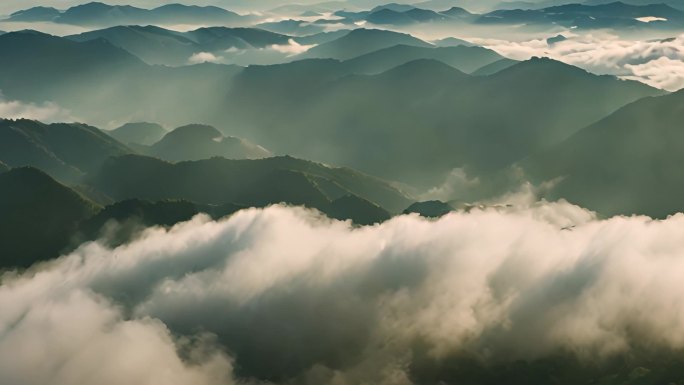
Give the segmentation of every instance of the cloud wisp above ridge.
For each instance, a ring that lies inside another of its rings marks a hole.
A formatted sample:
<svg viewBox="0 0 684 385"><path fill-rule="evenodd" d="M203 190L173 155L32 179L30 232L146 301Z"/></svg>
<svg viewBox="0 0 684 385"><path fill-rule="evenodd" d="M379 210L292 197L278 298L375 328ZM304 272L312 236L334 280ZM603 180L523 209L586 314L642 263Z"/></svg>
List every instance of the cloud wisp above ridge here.
<svg viewBox="0 0 684 385"><path fill-rule="evenodd" d="M674 91L684 88L684 35L668 39L660 39L645 41L627 40L608 33L597 32L596 34L577 35L573 33L565 33L569 39L551 44L547 43L546 39L536 39L514 42L496 39L488 39L472 38L474 42L492 49L507 57L519 60L526 60L534 56L544 56L583 68L593 73L614 75L627 79L636 80L652 86L670 91Z"/></svg>
<svg viewBox="0 0 684 385"><path fill-rule="evenodd" d="M109 378L112 384L199 384L244 382L253 379L311 384L410 384L416 342L436 361L454 354L467 354L487 362L541 358L563 352L591 362L633 352L678 351L684 346L684 291L680 278L684 272L684 214L658 222L645 217L598 219L590 211L562 202L534 204L527 208L488 209L454 213L434 222L407 215L373 227L352 228L347 223L328 220L309 210L279 206L246 210L218 223L201 216L168 230L151 228L136 241L112 250L93 242L62 258L24 273L5 273L0 289L0 383L42 384L74 384Z"/></svg>

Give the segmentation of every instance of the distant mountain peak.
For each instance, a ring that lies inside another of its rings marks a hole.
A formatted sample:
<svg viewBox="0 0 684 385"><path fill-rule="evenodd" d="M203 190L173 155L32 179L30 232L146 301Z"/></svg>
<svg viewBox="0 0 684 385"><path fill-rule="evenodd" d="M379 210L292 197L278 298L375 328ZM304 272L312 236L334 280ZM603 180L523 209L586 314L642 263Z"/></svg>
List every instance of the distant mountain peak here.
<svg viewBox="0 0 684 385"><path fill-rule="evenodd" d="M387 76L420 76L421 74L430 75L437 77L445 78L457 76L464 77L468 77L470 76L436 59L416 59L400 65L387 71L382 75Z"/></svg>

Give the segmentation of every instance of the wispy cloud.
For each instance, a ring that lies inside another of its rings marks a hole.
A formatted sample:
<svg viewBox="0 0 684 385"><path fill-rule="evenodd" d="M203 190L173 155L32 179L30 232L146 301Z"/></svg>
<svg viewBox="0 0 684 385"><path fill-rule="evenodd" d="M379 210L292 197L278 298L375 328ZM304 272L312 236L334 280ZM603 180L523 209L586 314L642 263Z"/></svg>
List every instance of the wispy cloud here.
<svg viewBox="0 0 684 385"><path fill-rule="evenodd" d="M537 39L515 42L490 39L474 39L478 43L493 49L508 57L524 60L534 56L545 56L577 66L599 74L610 74L640 81L656 87L672 91L684 88L684 36L660 40L642 41L628 40L606 33L579 35L569 32L565 34L569 39L551 45L547 44L546 39Z"/></svg>
<svg viewBox="0 0 684 385"><path fill-rule="evenodd" d="M225 59L220 56L216 56L215 54L208 52L200 52L192 55L188 60L189 64L210 63L220 63Z"/></svg>
<svg viewBox="0 0 684 385"><path fill-rule="evenodd" d="M314 45L302 45L298 43L293 39L289 39L288 44L286 45L274 45L270 46L270 49L274 50L281 53L285 54L288 56L292 56L303 53L316 46Z"/></svg>
<svg viewBox="0 0 684 385"><path fill-rule="evenodd" d="M276 44L258 48L254 47L246 48L242 48L232 47L227 50L219 52L201 52L193 54L187 61L191 64L195 64L208 62L215 63L243 65L245 66L255 64L260 65L277 64L289 61L291 57L307 51L316 45L304 45L300 44L293 39L290 39L287 44Z"/></svg>

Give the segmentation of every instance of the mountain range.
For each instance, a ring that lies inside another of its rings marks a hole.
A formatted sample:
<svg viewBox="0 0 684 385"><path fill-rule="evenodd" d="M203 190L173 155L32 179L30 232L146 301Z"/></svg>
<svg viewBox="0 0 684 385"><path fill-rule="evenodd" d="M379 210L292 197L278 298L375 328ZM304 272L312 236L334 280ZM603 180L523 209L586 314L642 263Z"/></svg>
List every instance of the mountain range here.
<svg viewBox="0 0 684 385"><path fill-rule="evenodd" d="M152 145L160 140L168 133L166 129L157 123L141 122L134 123L127 123L113 130L106 131L106 133L122 143L135 146L148 146Z"/></svg>
<svg viewBox="0 0 684 385"><path fill-rule="evenodd" d="M516 64L490 76L470 76L438 61L424 59L407 63L381 74L346 76L339 63L332 61L303 61L279 66L249 67L235 77L229 98L228 126L250 126L250 138L278 153L286 153L352 167L385 178L424 187L430 186L455 167L466 167L477 175L503 168L548 145L560 141L624 105L643 97L662 93L643 84L590 74L577 68L548 59L535 59ZM294 136L306 139L306 146L286 139ZM271 114L262 114L259 105L268 104Z"/></svg>
<svg viewBox="0 0 684 385"><path fill-rule="evenodd" d="M0 174L0 247L0 268L19 266L27 267L38 261L46 260L58 257L69 246L73 236L77 230L79 223L94 214L99 209L96 205L67 187L57 182L38 169L20 167Z"/></svg>
<svg viewBox="0 0 684 385"><path fill-rule="evenodd" d="M103 125L118 121L141 120L155 121L175 126L191 121L221 125L221 117L226 101L226 93L230 88L235 75L243 71L242 67L209 63L178 67L168 67L147 64L129 52L102 38L80 42L31 31L11 32L0 37L0 51L9 53L0 57L0 88L9 99L35 103L55 102L81 119ZM491 63L502 58L488 49L476 47L467 48L461 47L436 48L426 42L415 39L424 50L415 50L410 46L394 47L397 42L405 41L407 35L384 31L359 30L317 47L325 49L330 57L353 56L359 59L345 65L339 65L338 76L360 73L378 73L422 56L438 58L465 71ZM359 58L368 50L367 46L350 44L350 40L361 40L381 49L391 48L382 54ZM214 36L237 31L221 28L189 32ZM135 50L138 42L148 41L148 36L127 40ZM136 29L116 28L109 31L132 31ZM34 61L36 54L45 60ZM168 50L173 57L173 43ZM200 105L194 102L199 99L204 100ZM105 110L97 106L108 105ZM374 37L365 41L366 35ZM201 41L213 41L209 37ZM155 34L161 32L155 27Z"/></svg>
<svg viewBox="0 0 684 385"><path fill-rule="evenodd" d="M264 206L281 202L321 209L324 213L330 203L347 196L354 196L383 208L392 213L399 213L412 202L404 193L386 182L346 168L337 168L289 157L278 157L256 160L231 160L223 158L215 158L189 162L169 163L155 158L132 155L110 158L100 170L90 175L87 183L116 200L139 199L155 201L169 199L181 199L203 204L222 204L231 203L246 206Z"/></svg>
<svg viewBox="0 0 684 385"><path fill-rule="evenodd" d="M219 54L228 50L261 49L274 45L288 45L291 37L254 28L236 28L216 27L202 28L187 32L178 32L154 26L117 26L105 29L92 31L66 37L76 42L85 42L100 39L104 39L116 46L120 47L142 59L149 64L153 64L177 66L189 64L193 54L204 52L211 52Z"/></svg>
<svg viewBox="0 0 684 385"><path fill-rule="evenodd" d="M230 59L230 50L245 56L240 50L260 50L279 45L286 46L294 43L304 45L318 45L308 51L295 57L284 55L274 55L274 61L286 62L298 59L311 57L356 60L350 64L356 73L367 73L366 67L377 67L372 72L381 72L403 63L420 58L435 58L466 72L470 72L504 58L492 51L481 47L475 47L465 41L445 47L436 47L429 43L406 35L390 31L358 29L353 31L345 31L307 36L289 36L253 28L227 28L221 27L205 28L183 33L152 26L119 26L66 37L71 40L81 42L103 39L137 56L149 64L178 65L187 65L191 57L198 52L207 52Z"/></svg>
<svg viewBox="0 0 684 385"><path fill-rule="evenodd" d="M205 125L186 125L170 132L144 152L164 160L175 161L200 160L215 157L222 157L230 159L253 159L264 158L272 156L271 152L258 145L249 142L243 139L231 136L224 136L220 131L213 127Z"/></svg>
<svg viewBox="0 0 684 385"><path fill-rule="evenodd" d="M645 28L649 27L670 28L680 28L684 23L684 12L664 4L633 5L618 1L594 5L576 4L567 4L538 9L497 10L483 15L477 19L475 23L512 24L524 23L534 24L558 25L569 28L597 29L606 28ZM645 22L640 18L658 18L651 22Z"/></svg>
<svg viewBox="0 0 684 385"><path fill-rule="evenodd" d="M13 168L31 166L39 168L63 181L76 182L86 173L97 168L110 156L118 156L132 152L131 149L111 138L94 127L82 124L45 124L30 120L0 120L0 161Z"/></svg>
<svg viewBox="0 0 684 385"><path fill-rule="evenodd" d="M318 209L332 218L351 221L357 225L369 225L385 221L413 202L405 193L387 182L346 168L337 168L289 157L280 157L257 160L231 160L216 157L192 162L167 163L159 159L130 154L114 155L104 144L125 153L127 149L95 128L77 124L46 124L25 120L12 121L4 120L2 126L0 178L0 268L28 267L37 262L51 259L71 250L83 242L101 238L113 246L128 242L147 226L171 226L201 213L220 218L247 207L263 207L271 204L284 203ZM193 125L179 128L166 135L159 147L173 153L173 145L182 145L185 141L172 143L180 138L192 140L192 135L212 141L219 132L212 127ZM34 161L37 149L43 149L48 163ZM36 167L48 170L67 181L62 183ZM180 148L190 157L200 154ZM86 178L77 166L89 171ZM128 127L152 127L148 124ZM202 144L196 143L195 152ZM64 169L72 172L65 176Z"/></svg>
<svg viewBox="0 0 684 385"><path fill-rule="evenodd" d="M140 24L203 24L207 23L220 25L244 23L248 18L221 8L212 6L203 7L190 5L174 4L168 4L152 9L145 9L131 6L111 5L98 2L93 2L71 7L64 11L49 7L36 7L16 12L10 15L9 20L19 22L50 22L86 26L106 26Z"/></svg>
<svg viewBox="0 0 684 385"><path fill-rule="evenodd" d="M578 132L566 140L526 159L522 165L536 181L559 179L550 194L551 199L561 197L575 203L595 210L605 215L625 214L624 215L639 214L662 218L684 210L681 197L684 192L684 177L677 171L684 160L681 149L684 144L684 137L680 128L684 113L681 107L684 102L684 93L679 92L669 95L642 99L624 107L607 117Z"/></svg>
<svg viewBox="0 0 684 385"><path fill-rule="evenodd" d="M216 97L225 93L225 86L235 74L241 71L241 67L211 64L202 64L180 67L150 66L135 56L103 39L80 42L32 31L22 31L0 35L0 51L8 53L0 56L0 88L5 96L14 100L37 103L55 102L84 120L93 121L99 124L133 119L159 121L163 116L166 122L178 122L197 121L201 118L213 115L224 103ZM200 104L194 103L201 98L205 101ZM38 56L44 60L34 60Z"/></svg>
<svg viewBox="0 0 684 385"><path fill-rule="evenodd" d="M298 57L303 58L329 58L341 60L346 60L376 51L380 49L387 48L397 45L404 45L420 47L432 47L432 45L426 42L407 34L371 29L357 29L350 32L344 36L330 42L322 44L312 48Z"/></svg>
<svg viewBox="0 0 684 385"><path fill-rule="evenodd" d="M546 58L515 63L485 48L460 46L440 48L406 35L391 32L359 29L308 51L305 55L341 57L355 57L350 60L306 59L278 65L241 67L209 64L173 68L147 65L132 54L101 39L82 42L31 32L12 33L0 36L0 49L11 54L0 56L0 88L9 98L34 102L52 101L72 111L75 116L96 117L106 122L127 119L158 121L174 127L190 120L223 128L225 136L235 136L263 146L273 152L344 165L381 177L423 187L433 186L455 167L464 167L475 175L483 175L511 165L543 147L561 141L633 100L664 93L639 83L600 76ZM32 58L39 53L45 60L36 62ZM213 155L232 155L216 150ZM478 77L463 73L473 71ZM51 81L54 76L65 81Z"/></svg>

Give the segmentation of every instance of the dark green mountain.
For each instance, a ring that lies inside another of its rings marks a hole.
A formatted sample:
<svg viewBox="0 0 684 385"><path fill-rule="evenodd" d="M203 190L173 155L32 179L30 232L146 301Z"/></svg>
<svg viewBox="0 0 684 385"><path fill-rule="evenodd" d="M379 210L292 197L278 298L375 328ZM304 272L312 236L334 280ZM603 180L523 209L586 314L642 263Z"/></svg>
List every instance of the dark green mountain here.
<svg viewBox="0 0 684 385"><path fill-rule="evenodd" d="M378 12L384 10L389 10L395 12L404 12L409 11L415 9L415 6L414 6L410 4L390 3L386 3L388 4L379 5L375 7L370 10L370 13Z"/></svg>
<svg viewBox="0 0 684 385"><path fill-rule="evenodd" d="M89 32L67 37L72 40L82 42L101 38L138 56L148 63L173 65L186 64L193 54L199 52L215 52L225 55L225 50L233 48L243 49L252 48L261 48L277 44L288 44L290 37L256 29L240 28L206 28L185 33L181 33L151 26L144 27L134 26L121 26ZM347 62L350 73L379 73L413 60L424 58L437 59L467 73L504 58L490 50L479 47L466 47L460 46L439 48L410 45L396 45L363 55ZM346 31L304 37L294 39L301 44L322 44L350 33Z"/></svg>
<svg viewBox="0 0 684 385"><path fill-rule="evenodd" d="M76 181L86 172L97 169L103 161L111 156L117 156L133 152L129 148L103 133L97 128L81 124L46 124L29 120L0 120L0 160L12 167L33 166L41 169L58 179L65 181Z"/></svg>
<svg viewBox="0 0 684 385"><path fill-rule="evenodd" d="M61 15L60 11L54 8L48 7L39 7L41 6L15 12L11 14L9 19L12 21L21 22L51 22L56 20Z"/></svg>
<svg viewBox="0 0 684 385"><path fill-rule="evenodd" d="M354 195L346 195L331 202L323 211L331 218L342 220L351 219L353 223L360 225L372 225L377 223L381 223L391 218L391 214L386 210L376 204Z"/></svg>
<svg viewBox="0 0 684 385"><path fill-rule="evenodd" d="M84 42L99 39L104 39L116 46L120 47L142 59L149 64L167 64L171 65L186 64L193 53L202 51L198 44L180 33L153 26L118 26L105 29L92 31L66 37L76 42Z"/></svg>
<svg viewBox="0 0 684 385"><path fill-rule="evenodd" d="M22 167L0 174L0 248L0 267L27 267L38 261L46 260L57 257L59 253L67 248L80 222L94 213L98 209L95 205L67 187L57 182L44 173L36 169Z"/></svg>
<svg viewBox="0 0 684 385"><path fill-rule="evenodd" d="M0 173L3 173L10 170L10 167L5 164L6 163L0 162Z"/></svg>
<svg viewBox="0 0 684 385"><path fill-rule="evenodd" d="M403 45L399 45L383 49L346 61L345 64L351 68L353 73L374 74L383 72L400 65L419 59L434 59L449 65L463 72L470 73L484 66L489 65L504 59L504 58L495 52L486 48L461 46L436 48L431 48Z"/></svg>
<svg viewBox="0 0 684 385"><path fill-rule="evenodd" d="M684 132L680 129L684 118L684 92L679 92L671 95L644 99L628 105L606 118L582 130L567 140L523 162L525 169L537 181L561 178L552 193L552 197L562 197L606 215L623 214L644 214L661 218L684 210L684 177L680 171L681 164L684 164Z"/></svg>
<svg viewBox="0 0 684 385"><path fill-rule="evenodd" d="M232 28L220 27L202 28L187 32L178 32L154 26L116 26L110 28L86 32L81 34L66 37L72 41L84 42L99 39L105 39L114 45L120 47L137 56L150 64L179 65L186 65L193 54L200 52L215 52L219 55L225 55L226 50L235 49L262 48L276 44L288 44L289 36L274 33L254 28Z"/></svg>
<svg viewBox="0 0 684 385"><path fill-rule="evenodd" d="M268 150L242 139L230 136L225 136L214 127L194 124L180 127L167 134L158 142L151 146L148 153L159 158L170 161L184 161L208 159L214 157L223 157L229 159L255 159L264 158L272 155Z"/></svg>
<svg viewBox="0 0 684 385"><path fill-rule="evenodd" d="M37 101L45 101L56 100L66 92L82 92L86 87L75 86L88 82L90 93L107 92L101 87L103 79L120 76L133 70L142 70L145 64L129 53L103 40L97 40L81 43L33 31L11 32L0 36L0 69L0 87L5 95L14 99ZM42 60L35 60L38 56Z"/></svg>
<svg viewBox="0 0 684 385"><path fill-rule="evenodd" d="M128 242L144 229L153 226L169 227L181 222L187 221L202 212L211 213L221 211L221 215L216 215L217 218L238 211L241 207L233 206L228 210L228 206L222 207L201 206L188 201L167 201L151 202L133 199L119 202L105 207L95 215L80 223L77 232L78 237L87 240L91 240L104 238L110 245L115 246Z"/></svg>
<svg viewBox="0 0 684 385"><path fill-rule="evenodd" d="M457 19L469 20L476 16L465 9L461 7L458 6L454 6L442 12L439 12L452 18Z"/></svg>
<svg viewBox="0 0 684 385"><path fill-rule="evenodd" d="M91 26L125 24L135 24L135 21L142 19L146 16L147 12L143 9L126 5L122 6L113 6L97 2L93 2L85 4L79 5L70 8L61 14L55 21L67 24Z"/></svg>
<svg viewBox="0 0 684 385"><path fill-rule="evenodd" d="M464 40L452 37L442 39L431 42L436 46L439 47L446 47L467 46L474 46L474 44Z"/></svg>
<svg viewBox="0 0 684 385"><path fill-rule="evenodd" d="M305 45L321 44L329 42L337 39L342 37L346 35L351 31L348 30L336 30L338 31L323 32L305 36L297 37L292 38L300 44Z"/></svg>
<svg viewBox="0 0 684 385"><path fill-rule="evenodd" d="M264 206L275 203L283 202L325 210L332 201L347 195L354 195L379 205L392 212L399 212L410 203L406 196L385 182L345 168L331 168L320 164L287 157L281 157L258 160L229 160L221 158L172 164L157 159L137 156L126 156L109 159L99 173L91 175L90 184L117 200L130 199L141 199L155 201L169 199L181 199L204 204L221 204L230 203L248 206Z"/></svg>
<svg viewBox="0 0 684 385"><path fill-rule="evenodd" d="M439 201L427 201L423 202L417 202L408 207L403 213L406 214L416 213L424 217L431 218L438 218L443 216L455 210L452 206L447 203Z"/></svg>
<svg viewBox="0 0 684 385"><path fill-rule="evenodd" d="M608 76L596 76L572 66L546 59L533 59L510 67L490 76L471 77L435 60L421 60L407 63L384 73L372 76L345 76L344 64L330 61L310 61L270 67L249 68L235 78L226 116L230 126L250 126L249 138L278 153L285 153L347 166L392 180L397 180L424 187L435 186L454 167L466 167L470 174L483 175L507 166L550 144L558 142L634 100L661 92L639 83L619 80ZM293 136L306 139L307 147L290 140ZM261 105L269 105L269 114L262 114Z"/></svg>
<svg viewBox="0 0 684 385"><path fill-rule="evenodd" d="M213 24L236 23L247 21L249 19L238 14L219 7L211 6L201 6L174 3L161 6L151 10L145 20L149 23L170 24L175 24L179 23L186 24Z"/></svg>
<svg viewBox="0 0 684 385"><path fill-rule="evenodd" d="M392 47L398 45L405 45L421 47L433 47L428 43L406 34L382 30L366 29L358 29L350 32L346 35L330 42L322 44L311 49L299 57L304 58L331 58L341 60L345 60L360 56L380 49Z"/></svg>
<svg viewBox="0 0 684 385"><path fill-rule="evenodd" d="M147 146L151 145L159 141L167 134L167 130L160 125L155 123L141 122L135 123L127 123L122 126L110 131L104 131L108 134L120 142L127 144L131 144Z"/></svg>
<svg viewBox="0 0 684 385"><path fill-rule="evenodd" d="M0 56L0 87L8 98L38 102L51 100L72 111L77 116L104 122L130 120L131 115L165 123L192 121L230 128L230 134L261 144L274 152L348 166L368 173L425 187L435 186L453 167L466 167L469 174L484 175L505 167L551 144L558 142L634 100L661 92L638 83L591 75L577 68L545 59L536 59L514 65L489 76L470 77L440 62L427 60L404 63L398 69L372 76L349 76L367 69L334 60L305 60L282 65L243 68L209 64L175 68L147 65L125 51L102 40L81 43L37 33L11 33L0 37L0 47L11 54ZM390 32L361 30L356 33L397 37L406 36ZM386 65L392 64L379 56L377 60ZM377 70L372 61L363 64ZM458 54L444 58L458 60ZM45 59L34 61L35 54ZM399 54L397 62L407 59ZM29 51L26 44L35 42Z"/></svg>
<svg viewBox="0 0 684 385"><path fill-rule="evenodd" d="M0 88L8 99L35 102L54 102L71 111L80 118L103 126L113 121L129 121L133 115L138 119L174 123L192 121L203 121L220 111L227 86L234 75L240 71L242 67L208 64L180 67L149 66L128 52L102 39L79 43L66 39L35 32L25 31L0 36L0 62Z"/></svg>
<svg viewBox="0 0 684 385"><path fill-rule="evenodd" d="M207 51L226 50L233 48L262 48L276 44L287 44L290 37L288 36L255 28L238 28L211 27L207 28L202 28L183 34L197 43Z"/></svg>

